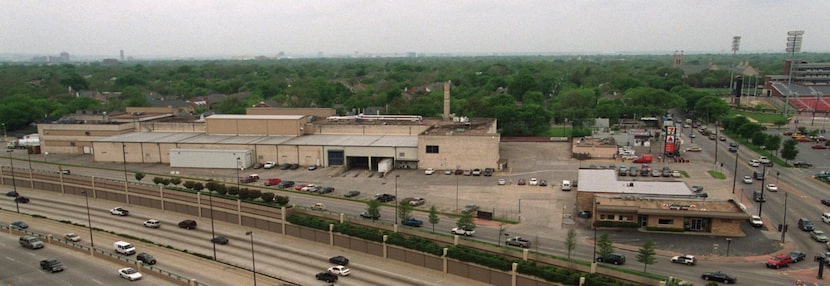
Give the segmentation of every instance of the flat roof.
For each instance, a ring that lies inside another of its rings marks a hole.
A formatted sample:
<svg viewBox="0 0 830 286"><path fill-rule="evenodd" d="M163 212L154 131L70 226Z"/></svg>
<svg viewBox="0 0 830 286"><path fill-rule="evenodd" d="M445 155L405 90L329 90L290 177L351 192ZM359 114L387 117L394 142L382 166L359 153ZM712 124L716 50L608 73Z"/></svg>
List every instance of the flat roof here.
<svg viewBox="0 0 830 286"><path fill-rule="evenodd" d="M388 135L307 135L298 137L288 140L281 144L288 145L309 145L313 146L317 145L324 146L356 146L379 147L418 147L418 136Z"/></svg>
<svg viewBox="0 0 830 286"><path fill-rule="evenodd" d="M688 185L684 182L646 181L639 181L631 177L627 180L618 180L616 174L617 170L605 169L580 169L578 173L579 183L578 192L625 194L664 195L668 196L689 195L694 195Z"/></svg>
<svg viewBox="0 0 830 286"><path fill-rule="evenodd" d="M594 199L598 204L597 211L635 212L639 214L656 215L675 215L680 216L711 217L739 219L748 219L749 215L744 212L739 206L732 202L719 200L691 199L675 198L669 199L637 198L630 198L614 197L610 196L598 196Z"/></svg>
<svg viewBox="0 0 830 286"><path fill-rule="evenodd" d="M305 117L305 115L248 115L226 114L216 114L206 117L206 119L227 119L250 120L281 120L279 119L286 120L296 120L301 119Z"/></svg>
<svg viewBox="0 0 830 286"><path fill-rule="evenodd" d="M386 135L315 135L293 136L254 136L232 135L207 135L200 133L156 132L131 132L95 140L95 142L153 143L179 143L202 144L223 144L246 145L294 145L317 146L355 146L378 147L418 147L418 136Z"/></svg>

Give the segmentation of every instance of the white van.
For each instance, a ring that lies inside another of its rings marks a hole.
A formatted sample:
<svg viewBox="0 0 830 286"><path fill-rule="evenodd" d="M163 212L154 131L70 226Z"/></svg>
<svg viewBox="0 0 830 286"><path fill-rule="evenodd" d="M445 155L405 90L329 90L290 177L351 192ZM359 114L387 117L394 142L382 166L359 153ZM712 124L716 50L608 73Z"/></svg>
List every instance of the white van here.
<svg viewBox="0 0 830 286"><path fill-rule="evenodd" d="M562 191L570 191L572 186L570 181L568 180L563 180L561 186Z"/></svg>
<svg viewBox="0 0 830 286"><path fill-rule="evenodd" d="M129 243L122 241L116 241L113 245L114 248L117 253L127 255L131 255L136 253L136 250L134 246L133 246Z"/></svg>

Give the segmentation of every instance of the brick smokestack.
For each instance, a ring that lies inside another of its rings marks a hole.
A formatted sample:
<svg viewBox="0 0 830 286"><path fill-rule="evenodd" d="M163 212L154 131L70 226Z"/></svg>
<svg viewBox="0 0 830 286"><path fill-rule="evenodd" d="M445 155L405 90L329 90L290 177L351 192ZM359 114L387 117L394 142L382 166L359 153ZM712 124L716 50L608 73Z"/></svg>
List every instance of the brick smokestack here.
<svg viewBox="0 0 830 286"><path fill-rule="evenodd" d="M444 109L443 116L443 120L450 120L450 87L451 81L446 81L444 85L444 103L443 105Z"/></svg>

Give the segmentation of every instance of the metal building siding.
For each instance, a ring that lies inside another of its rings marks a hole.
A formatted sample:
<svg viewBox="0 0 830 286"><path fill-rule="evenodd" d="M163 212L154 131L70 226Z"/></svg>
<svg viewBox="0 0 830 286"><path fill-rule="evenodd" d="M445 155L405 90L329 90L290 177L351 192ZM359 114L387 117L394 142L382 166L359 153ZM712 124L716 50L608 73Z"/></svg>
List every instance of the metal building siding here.
<svg viewBox="0 0 830 286"><path fill-rule="evenodd" d="M248 149L222 150L223 149L172 149L169 151L170 159L170 166L184 168L219 168L232 169L240 167L248 168L253 164L252 151ZM240 158L239 163L236 158Z"/></svg>

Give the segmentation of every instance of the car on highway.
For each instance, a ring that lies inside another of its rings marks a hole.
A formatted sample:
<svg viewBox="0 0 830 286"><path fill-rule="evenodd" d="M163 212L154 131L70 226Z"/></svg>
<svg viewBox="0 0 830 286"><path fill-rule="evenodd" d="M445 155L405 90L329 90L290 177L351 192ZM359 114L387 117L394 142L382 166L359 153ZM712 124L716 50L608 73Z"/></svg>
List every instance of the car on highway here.
<svg viewBox="0 0 830 286"><path fill-rule="evenodd" d="M17 203L23 203L23 204L31 202L29 201L31 200L27 197L23 196L17 196L19 197L15 197L14 201Z"/></svg>
<svg viewBox="0 0 830 286"><path fill-rule="evenodd" d="M229 239L226 237L222 236L219 236L215 237L210 240L211 242L216 244L225 245L229 243Z"/></svg>
<svg viewBox="0 0 830 286"><path fill-rule="evenodd" d="M180 222L179 221L178 225L180 228L187 229L196 229L197 227L197 222L194 220L184 220Z"/></svg>
<svg viewBox="0 0 830 286"><path fill-rule="evenodd" d="M354 190L348 190L344 195L344 197L355 197L359 195L360 195L360 191Z"/></svg>
<svg viewBox="0 0 830 286"><path fill-rule="evenodd" d="M156 219L149 219L145 221L144 221L143 225L146 227L151 228L160 228L160 221Z"/></svg>
<svg viewBox="0 0 830 286"><path fill-rule="evenodd" d="M77 242L81 240L81 238L78 234L74 233L69 233L64 236L64 238L68 241Z"/></svg>
<svg viewBox="0 0 830 286"><path fill-rule="evenodd" d="M29 227L25 222L21 221L15 221L10 224L11 227L18 229L26 229Z"/></svg>
<svg viewBox="0 0 830 286"><path fill-rule="evenodd" d="M762 164L770 164L771 162L769 158L765 156L759 156L759 157L758 161Z"/></svg>
<svg viewBox="0 0 830 286"><path fill-rule="evenodd" d="M761 165L760 161L753 159L754 160L749 160L748 163L750 166L757 167Z"/></svg>
<svg viewBox="0 0 830 286"><path fill-rule="evenodd" d="M810 235L812 239L818 242L827 242L828 240L828 238L824 232L820 230L813 230Z"/></svg>
<svg viewBox="0 0 830 286"><path fill-rule="evenodd" d="M729 284L733 284L736 283L737 279L736 277L732 275L725 272L719 271L715 271L717 272L704 272L701 276L702 279L708 281L716 281Z"/></svg>
<svg viewBox="0 0 830 286"><path fill-rule="evenodd" d="M671 262L674 263L689 265L695 265L696 263L696 259L694 256L690 255L678 255L680 256L675 256L671 258Z"/></svg>
<svg viewBox="0 0 830 286"><path fill-rule="evenodd" d="M338 280L338 276L336 274L326 271L325 272L321 272L316 274L315 277L317 280L321 280L326 282L329 283L333 283L337 281Z"/></svg>
<svg viewBox="0 0 830 286"><path fill-rule="evenodd" d="M138 280L142 278L142 274L140 273L136 270L132 268L123 268L118 270L119 275L123 278L132 281Z"/></svg>
<svg viewBox="0 0 830 286"><path fill-rule="evenodd" d="M762 227L763 225L763 221L760 216L756 215L752 215L749 219L749 223L754 227Z"/></svg>
<svg viewBox="0 0 830 286"><path fill-rule="evenodd" d="M136 256L136 258L139 262L140 261L145 264L150 265L155 265L157 262L155 258L151 255L147 253L142 253L144 252L140 253Z"/></svg>
<svg viewBox="0 0 830 286"><path fill-rule="evenodd" d="M111 209L110 212L112 215L127 216L129 215L129 211L121 207L118 207Z"/></svg>
<svg viewBox="0 0 830 286"><path fill-rule="evenodd" d="M64 270L64 268L61 262L55 259L48 259L44 260L40 260L40 268L44 270L50 271L51 273L60 272Z"/></svg>
<svg viewBox="0 0 830 286"><path fill-rule="evenodd" d="M435 173L435 169L431 168L427 168L425 171L425 175L431 175Z"/></svg>
<svg viewBox="0 0 830 286"><path fill-rule="evenodd" d="M702 148L698 147L691 147L686 149L686 152L701 152L702 150Z"/></svg>
<svg viewBox="0 0 830 286"><path fill-rule="evenodd" d="M596 261L598 262L605 263L609 263L617 265L620 265L625 264L626 260L625 256L622 254L616 253L612 253L606 256L600 256L596 257Z"/></svg>
<svg viewBox="0 0 830 286"><path fill-rule="evenodd" d="M347 276L351 273L350 269L345 266L341 265L337 265L335 266L329 267L327 271L334 274L341 276Z"/></svg>
<svg viewBox="0 0 830 286"><path fill-rule="evenodd" d="M329 262L338 265L342 265L344 266L349 264L349 259L343 256L334 256L329 259Z"/></svg>
<svg viewBox="0 0 830 286"><path fill-rule="evenodd" d="M451 229L451 233L455 235L473 236L475 234L475 230L465 230L461 228L457 227Z"/></svg>
<svg viewBox="0 0 830 286"><path fill-rule="evenodd" d="M744 176L742 181L743 181L744 184L752 184L753 182L753 180L751 176Z"/></svg>
<svg viewBox="0 0 830 286"><path fill-rule="evenodd" d="M6 193L6 196L13 197L18 197L19 195L19 193L15 191L10 191Z"/></svg>
<svg viewBox="0 0 830 286"><path fill-rule="evenodd" d="M767 190L773 192L777 192L778 190L778 188L776 184L775 184L769 183L771 184L767 184L766 187Z"/></svg>

